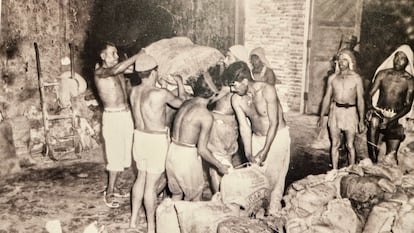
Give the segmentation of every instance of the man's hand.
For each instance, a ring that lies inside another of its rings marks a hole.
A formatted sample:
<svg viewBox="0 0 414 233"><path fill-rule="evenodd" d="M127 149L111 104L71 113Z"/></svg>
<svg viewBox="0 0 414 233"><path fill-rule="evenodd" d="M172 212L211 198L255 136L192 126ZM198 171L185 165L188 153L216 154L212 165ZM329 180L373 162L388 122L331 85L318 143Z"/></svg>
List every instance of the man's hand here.
<svg viewBox="0 0 414 233"><path fill-rule="evenodd" d="M383 118L382 121L379 126L380 129L386 129L388 126L389 119L385 118Z"/></svg>
<svg viewBox="0 0 414 233"><path fill-rule="evenodd" d="M325 124L324 120L324 116L321 116L318 120L316 125L318 129L319 130L323 129L321 128L324 127L324 122Z"/></svg>
<svg viewBox="0 0 414 233"><path fill-rule="evenodd" d="M366 129L364 119L361 119L358 124L358 132L360 133L364 133Z"/></svg>
<svg viewBox="0 0 414 233"><path fill-rule="evenodd" d="M183 83L183 79L181 75L177 74L172 74L170 75L176 83Z"/></svg>
<svg viewBox="0 0 414 233"><path fill-rule="evenodd" d="M217 167L220 174L228 174L228 169L229 171L230 166L222 164L221 162L220 165Z"/></svg>
<svg viewBox="0 0 414 233"><path fill-rule="evenodd" d="M254 156L250 155L245 154L247 155L245 155L247 159L250 163L256 163L255 158Z"/></svg>
<svg viewBox="0 0 414 233"><path fill-rule="evenodd" d="M267 156L268 153L269 152L264 149L263 149L259 151L254 157L255 162L260 166L263 166L263 164Z"/></svg>

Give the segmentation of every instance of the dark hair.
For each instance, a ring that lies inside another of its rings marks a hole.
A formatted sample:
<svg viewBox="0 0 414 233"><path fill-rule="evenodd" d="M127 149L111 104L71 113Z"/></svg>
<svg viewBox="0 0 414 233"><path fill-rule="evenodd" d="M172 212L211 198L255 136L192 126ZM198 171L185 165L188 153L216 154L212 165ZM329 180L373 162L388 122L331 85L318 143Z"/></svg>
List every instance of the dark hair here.
<svg viewBox="0 0 414 233"><path fill-rule="evenodd" d="M197 77L190 78L187 82L192 88L194 93L194 97L210 98L214 93L213 89L212 91L211 89L205 80L203 75L201 75Z"/></svg>
<svg viewBox="0 0 414 233"><path fill-rule="evenodd" d="M222 78L223 80L223 84L228 86L236 81L242 81L243 79L247 79L251 82L253 80L251 76L250 70L248 66L245 62L241 61L239 61L232 63L223 73Z"/></svg>
<svg viewBox="0 0 414 233"><path fill-rule="evenodd" d="M96 48L97 48L96 52L97 50L97 63L99 63L99 65L102 65L103 63L102 59L100 55L105 49L107 49L108 46L111 46L116 48L116 45L114 43L107 41L103 41L99 43L98 44Z"/></svg>
<svg viewBox="0 0 414 233"><path fill-rule="evenodd" d="M100 54L101 53L109 46L115 47L116 49L116 45L113 43L109 41L105 41L101 42L98 46L98 48L97 51L99 56Z"/></svg>

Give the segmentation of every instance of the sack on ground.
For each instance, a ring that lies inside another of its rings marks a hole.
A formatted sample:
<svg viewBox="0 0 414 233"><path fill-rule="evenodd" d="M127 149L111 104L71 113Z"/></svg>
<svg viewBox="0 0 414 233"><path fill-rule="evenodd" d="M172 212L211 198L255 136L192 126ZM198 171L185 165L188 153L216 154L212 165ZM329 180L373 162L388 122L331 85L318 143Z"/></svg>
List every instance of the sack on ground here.
<svg viewBox="0 0 414 233"><path fill-rule="evenodd" d="M224 204L219 201L206 201L194 202L182 201L178 201L174 204L176 210L181 231L181 233L216 233L218 224L224 219L228 217L239 217L239 207Z"/></svg>
<svg viewBox="0 0 414 233"><path fill-rule="evenodd" d="M253 214L257 212L260 208L268 203L270 195L270 185L268 180L258 166L259 165L253 165L245 168L235 169L230 173L223 176L220 187L220 191L222 195L223 203L235 204L241 206L245 210L247 215Z"/></svg>
<svg viewBox="0 0 414 233"><path fill-rule="evenodd" d="M157 233L180 233L180 230L176 211L174 206L174 202L169 198L165 198L160 204L157 208L156 211L156 225Z"/></svg>
<svg viewBox="0 0 414 233"><path fill-rule="evenodd" d="M224 220L218 224L217 233L237 233L241 232L246 233L273 233L274 231L262 221L258 219L254 219L245 217L232 217Z"/></svg>

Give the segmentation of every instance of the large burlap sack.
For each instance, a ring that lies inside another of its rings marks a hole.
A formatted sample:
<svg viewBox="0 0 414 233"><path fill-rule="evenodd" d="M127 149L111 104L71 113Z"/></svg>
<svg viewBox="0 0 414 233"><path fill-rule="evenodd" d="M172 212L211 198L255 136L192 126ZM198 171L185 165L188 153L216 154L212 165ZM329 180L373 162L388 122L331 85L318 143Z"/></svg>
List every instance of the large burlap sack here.
<svg viewBox="0 0 414 233"><path fill-rule="evenodd" d="M324 207L328 203L332 200L336 198L337 194L336 187L331 183L324 183L326 184L321 184L306 188L300 191L296 194L295 198L290 200L290 205L293 211L297 212L295 214L299 216L306 216L310 215Z"/></svg>
<svg viewBox="0 0 414 233"><path fill-rule="evenodd" d="M262 221L258 219L254 219L245 217L233 217L226 219L219 223L217 230L217 233L241 233L239 232L248 233L273 233L274 231Z"/></svg>
<svg viewBox="0 0 414 233"><path fill-rule="evenodd" d="M206 71L211 67L217 64L220 59L224 58L223 54L215 48L197 45L193 44L187 37L174 37L173 38L160 40L151 44L144 49L146 53L154 57L158 64L158 74L170 84L176 84L174 80L169 76L172 74L178 74L182 76L184 83L191 77L197 76L202 72Z"/></svg>
<svg viewBox="0 0 414 233"><path fill-rule="evenodd" d="M409 204L404 204L406 205L403 205L397 216L393 226L392 228L392 232L395 233L414 233L414 206L413 206Z"/></svg>
<svg viewBox="0 0 414 233"><path fill-rule="evenodd" d="M270 185L268 180L260 169L257 164L252 165L244 168L235 169L228 174L223 176L220 186L220 190L222 197L224 203L236 204L242 207L245 211L247 215L253 214L257 212L260 208L268 203L270 196Z"/></svg>
<svg viewBox="0 0 414 233"><path fill-rule="evenodd" d="M179 201L174 203L177 214L180 227L181 233L216 233L218 224L224 219L230 217L238 217L240 213L239 207L235 206L227 205L218 201L213 200L211 201L203 201L197 202Z"/></svg>
<svg viewBox="0 0 414 233"><path fill-rule="evenodd" d="M369 216L364 228L363 233L374 233L391 232L392 227L393 223L395 220L398 211L401 206L401 204L396 202L383 202L379 204L375 206L374 206Z"/></svg>
<svg viewBox="0 0 414 233"><path fill-rule="evenodd" d="M349 175L342 178L341 183L341 198L348 198L355 201L362 203L369 202L377 197L381 199L384 193L378 183L378 182L381 179L377 177L366 176L362 177L355 175Z"/></svg>
<svg viewBox="0 0 414 233"><path fill-rule="evenodd" d="M355 213L348 199L335 199L330 201L326 207L326 209L319 217L313 218L312 223L310 229L314 230L310 232L324 232L321 230L326 230L326 232L333 233L340 233L344 232L353 233L357 233L362 231L362 224Z"/></svg>
<svg viewBox="0 0 414 233"><path fill-rule="evenodd" d="M396 185L400 185L402 181L403 174L401 170L396 166L392 166L383 164L375 164L371 166L360 166L363 168L364 172L365 175L369 175L376 176L389 179L391 181Z"/></svg>
<svg viewBox="0 0 414 233"><path fill-rule="evenodd" d="M179 226L178 220L177 213L174 206L174 202L169 198L165 198L160 204L157 208L156 211L156 225L157 233L179 233L181 232Z"/></svg>

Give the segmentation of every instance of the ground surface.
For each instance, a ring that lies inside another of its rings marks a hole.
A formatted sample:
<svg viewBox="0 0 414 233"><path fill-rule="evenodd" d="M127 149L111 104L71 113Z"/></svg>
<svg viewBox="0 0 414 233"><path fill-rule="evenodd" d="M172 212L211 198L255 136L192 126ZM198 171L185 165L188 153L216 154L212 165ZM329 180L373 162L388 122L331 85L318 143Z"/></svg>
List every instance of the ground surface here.
<svg viewBox="0 0 414 233"><path fill-rule="evenodd" d="M75 232L81 232L90 222L97 221L99 225L104 225L108 232L124 232L128 225L128 220L130 216L130 199L119 199L122 203L119 209L109 209L103 202L103 191L107 177L104 167L103 155L101 149L82 153L82 159L54 162L43 157L35 157L39 164L23 168L23 173L11 176L0 181L0 233L7 232L46 232L45 223L49 220L60 220L64 233ZM315 141L316 135L315 128L317 117L313 116L306 116L295 113L288 113L286 117L289 125L292 139L291 152L291 162L286 184L311 174L320 174L330 170L328 149L314 149L309 146ZM132 168L123 173L120 180L121 187L125 190L129 190L134 182L135 172ZM141 216L141 223L137 232L145 232L145 220Z"/></svg>

